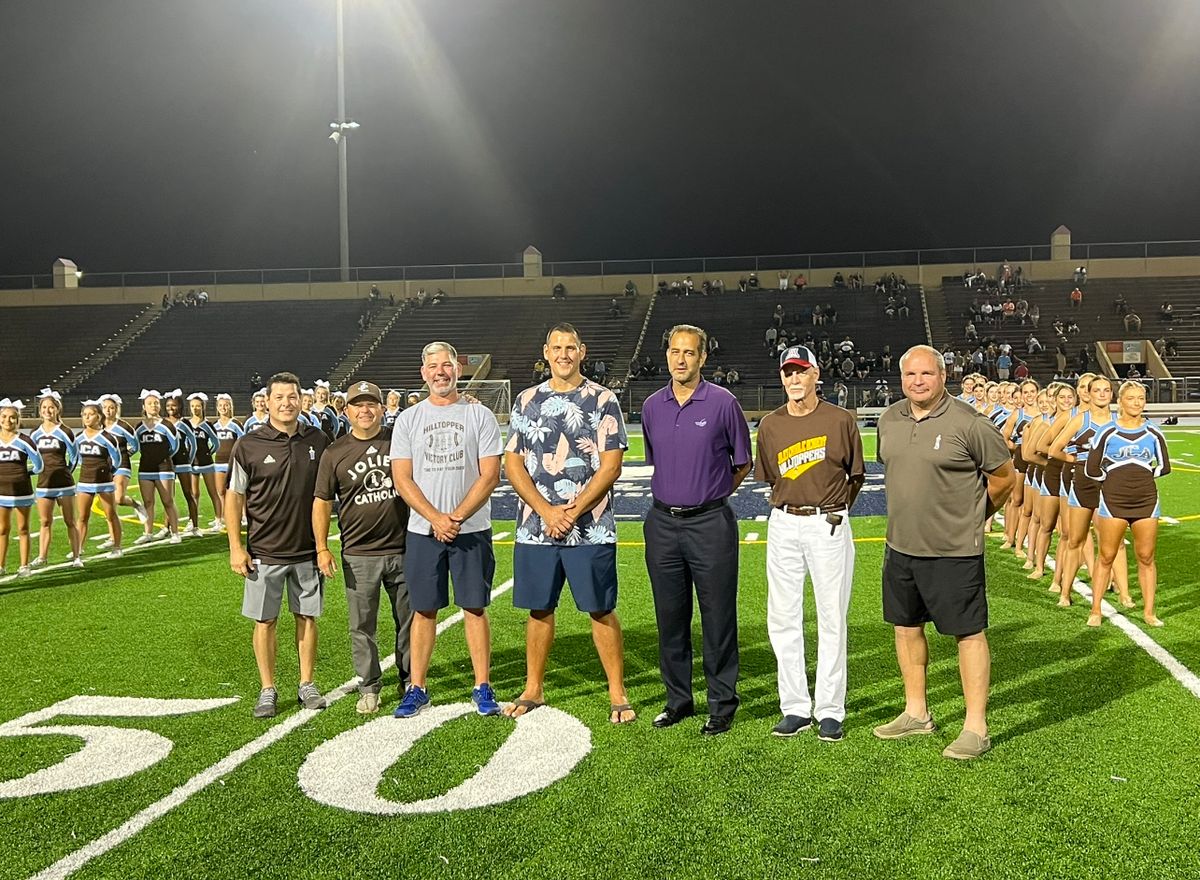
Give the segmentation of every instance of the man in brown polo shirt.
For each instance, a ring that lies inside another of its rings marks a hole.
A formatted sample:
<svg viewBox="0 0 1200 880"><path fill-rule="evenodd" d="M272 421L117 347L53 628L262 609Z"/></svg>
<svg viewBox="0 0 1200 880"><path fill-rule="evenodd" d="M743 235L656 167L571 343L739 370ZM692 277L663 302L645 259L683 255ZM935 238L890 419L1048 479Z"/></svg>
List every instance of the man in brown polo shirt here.
<svg viewBox="0 0 1200 880"><path fill-rule="evenodd" d="M224 512L230 550L230 569L245 578L242 615L254 620L253 646L262 686L253 714L264 719L276 714L277 695L275 685L276 625L285 586L295 622L301 679L296 699L307 709L323 709L327 703L313 682L317 647L317 619L323 608L323 580L316 561L316 549L312 525L312 499L320 460L328 442L323 431L300 422L301 405L299 379L293 374L284 372L272 376L267 389L268 423L240 438L232 449ZM242 544L241 525L243 510L248 523L246 547Z"/></svg>
<svg viewBox="0 0 1200 880"><path fill-rule="evenodd" d="M820 740L833 742L843 739L847 677L847 621L855 554L848 513L865 478L861 437L854 417L847 411L820 399L818 391L819 368L815 354L805 346L791 346L780 355L780 377L787 403L762 419L758 431L755 479L771 484L771 513L768 531L767 562L768 592L767 629L778 664L778 684L782 720L771 730L775 736L793 736L811 727L815 717ZM808 686L804 639L804 582L811 576L818 626L817 674L814 700Z"/></svg>
<svg viewBox="0 0 1200 880"><path fill-rule="evenodd" d="M963 732L942 754L959 760L977 757L990 749L986 716L990 671L984 565L984 531L986 522L1011 491L1012 464L1000 431L985 417L945 391L945 361L935 349L918 344L899 359L904 400L888 408L878 422L878 460L884 465L888 517L883 579L884 619L895 626L896 648L905 690L905 710L897 719L874 730L877 737L890 740L937 730L927 706L926 681L928 658L925 624L931 620L939 632L957 638L966 712Z"/></svg>

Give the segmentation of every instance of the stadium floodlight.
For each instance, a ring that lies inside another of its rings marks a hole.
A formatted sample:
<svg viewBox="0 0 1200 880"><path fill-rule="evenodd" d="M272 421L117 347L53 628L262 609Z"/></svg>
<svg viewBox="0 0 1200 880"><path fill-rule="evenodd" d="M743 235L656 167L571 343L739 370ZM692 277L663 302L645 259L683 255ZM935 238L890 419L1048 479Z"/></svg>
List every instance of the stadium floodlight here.
<svg viewBox="0 0 1200 880"><path fill-rule="evenodd" d="M340 281L349 281L348 187L347 156L347 134L361 126L357 123L347 118L345 104L345 61L343 11L343 0L336 0L336 52L337 74L337 120L330 124L332 131L328 138L336 144L338 155Z"/></svg>

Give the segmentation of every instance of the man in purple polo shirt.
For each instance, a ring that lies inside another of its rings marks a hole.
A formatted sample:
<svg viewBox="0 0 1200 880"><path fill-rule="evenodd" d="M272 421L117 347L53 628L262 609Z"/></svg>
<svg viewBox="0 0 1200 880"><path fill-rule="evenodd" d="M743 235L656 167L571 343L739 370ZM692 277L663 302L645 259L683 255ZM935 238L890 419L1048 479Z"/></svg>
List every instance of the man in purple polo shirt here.
<svg viewBox="0 0 1200 880"><path fill-rule="evenodd" d="M707 333L699 327L678 324L670 332L666 358L672 382L645 400L642 417L647 462L655 466L651 484L653 504L644 524L646 562L651 582L659 632L660 668L666 691L666 706L652 724L665 729L696 713L692 693L692 659L691 628L694 588L701 612L703 667L707 683L709 719L700 731L707 736L728 732L739 700L736 690L739 665L736 605L738 570L738 533L736 517L727 500L750 471L752 462L748 424L736 399L729 391L701 379L700 371L706 361Z"/></svg>

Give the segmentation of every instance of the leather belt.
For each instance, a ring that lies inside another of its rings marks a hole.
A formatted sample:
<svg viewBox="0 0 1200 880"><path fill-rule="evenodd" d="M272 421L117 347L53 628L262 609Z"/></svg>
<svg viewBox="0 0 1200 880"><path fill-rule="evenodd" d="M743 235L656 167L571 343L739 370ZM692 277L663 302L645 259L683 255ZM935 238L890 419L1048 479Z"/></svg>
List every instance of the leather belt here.
<svg viewBox="0 0 1200 880"><path fill-rule="evenodd" d="M673 517L680 518L690 518L726 505L726 498L721 498L710 501L700 505L692 506L671 506L657 500L653 500L653 507Z"/></svg>
<svg viewBox="0 0 1200 880"><path fill-rule="evenodd" d="M846 510L845 505L834 507L798 506L783 504L775 507L789 514L799 516L808 516L842 512Z"/></svg>

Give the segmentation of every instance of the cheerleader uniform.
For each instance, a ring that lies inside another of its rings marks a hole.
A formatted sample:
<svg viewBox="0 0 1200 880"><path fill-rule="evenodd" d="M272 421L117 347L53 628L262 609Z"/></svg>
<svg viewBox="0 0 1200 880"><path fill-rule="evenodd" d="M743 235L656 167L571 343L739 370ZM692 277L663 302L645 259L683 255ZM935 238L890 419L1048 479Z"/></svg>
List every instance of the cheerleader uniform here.
<svg viewBox="0 0 1200 880"><path fill-rule="evenodd" d="M1151 421L1147 420L1139 427L1130 429L1121 427L1114 422L1097 433L1087 460L1086 475L1101 483L1101 499L1097 512L1099 516L1122 519L1131 522L1160 516L1160 504L1155 480L1171 471L1165 436Z"/></svg>
<svg viewBox="0 0 1200 880"><path fill-rule="evenodd" d="M223 424L219 419L212 426L218 441L214 459L214 466L217 473L227 473L233 446L240 437L247 432L235 418Z"/></svg>
<svg viewBox="0 0 1200 880"><path fill-rule="evenodd" d="M132 425L122 419L118 419L112 426L105 426L104 430L114 438L120 451L120 463L115 472L115 476L132 477L132 468L131 455L139 452L139 446Z"/></svg>
<svg viewBox="0 0 1200 880"><path fill-rule="evenodd" d="M186 424L193 429L196 445L195 457L192 468L192 473L199 474L208 474L215 473L217 469L214 459L214 455L220 444L218 437L211 423L206 420L202 420L199 425L193 425L185 420Z"/></svg>
<svg viewBox="0 0 1200 880"><path fill-rule="evenodd" d="M383 413L382 422L382 427L385 429L392 429L401 411L399 408L395 411L387 410Z"/></svg>
<svg viewBox="0 0 1200 880"><path fill-rule="evenodd" d="M114 476L121 463L121 452L116 439L111 433L101 430L90 436L85 428L77 437L77 446L79 458L81 463L79 482L77 488L80 493L94 494L115 492Z"/></svg>
<svg viewBox="0 0 1200 880"><path fill-rule="evenodd" d="M1022 434L1024 428L1033 418L1026 415L1023 408L1018 408L1016 421L1009 440L1015 444L1013 455L1014 467L1019 473L1026 474L1028 465L1022 454L1023 439Z"/></svg>
<svg viewBox="0 0 1200 880"><path fill-rule="evenodd" d="M1072 463L1059 460L1060 477L1058 495L1062 498L1069 498L1069 494L1073 479L1074 468ZM1064 448L1064 452L1074 454L1076 451L1072 440L1067 443ZM1071 411L1071 415L1072 421L1078 414L1078 407L1073 407Z"/></svg>
<svg viewBox="0 0 1200 880"><path fill-rule="evenodd" d="M31 508L35 501L35 494L30 473L39 476L43 469L43 459L30 435L18 433L11 441L0 440L0 507L9 508Z"/></svg>
<svg viewBox="0 0 1200 880"><path fill-rule="evenodd" d="M194 474L193 463L196 459L198 443L196 433L186 419L181 419L172 425L178 436L179 443L172 456L172 463L176 474Z"/></svg>
<svg viewBox="0 0 1200 880"><path fill-rule="evenodd" d="M1100 484L1086 473L1086 462L1090 455L1091 445L1098 432L1113 424L1112 416L1106 421L1102 423L1095 422L1090 411L1084 413L1082 425L1066 448L1074 452L1076 460L1073 470L1072 484L1068 496L1068 506L1082 509L1095 510L1099 508L1101 491Z"/></svg>
<svg viewBox="0 0 1200 880"><path fill-rule="evenodd" d="M139 462L138 480L165 481L175 479L175 469L172 459L182 443L172 425L164 421L160 421L152 427L143 422L139 424L134 433L141 455Z"/></svg>
<svg viewBox="0 0 1200 880"><path fill-rule="evenodd" d="M260 420L258 416L252 413L246 420L242 427L245 433L256 430L267 424L269 418ZM302 412L301 417L305 418L306 414Z"/></svg>
<svg viewBox="0 0 1200 880"><path fill-rule="evenodd" d="M77 491L72 473L76 467L78 455L74 433L64 425L60 424L47 433L40 425L30 436L43 460L43 465L36 488L36 497L51 499L73 497Z"/></svg>

